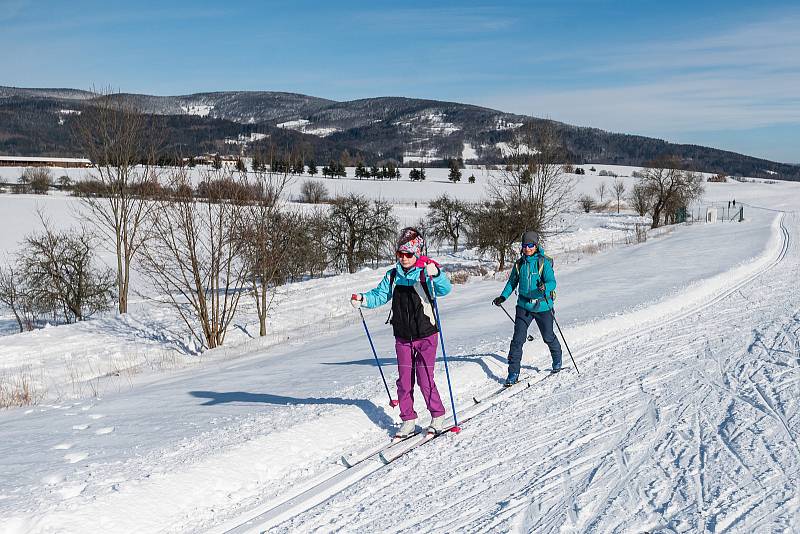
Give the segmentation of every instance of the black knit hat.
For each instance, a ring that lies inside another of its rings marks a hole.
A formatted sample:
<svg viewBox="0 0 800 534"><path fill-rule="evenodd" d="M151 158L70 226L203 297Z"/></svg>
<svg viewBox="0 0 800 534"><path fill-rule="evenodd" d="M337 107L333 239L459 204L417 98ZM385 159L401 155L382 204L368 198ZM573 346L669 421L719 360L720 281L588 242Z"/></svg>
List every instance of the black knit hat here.
<svg viewBox="0 0 800 534"><path fill-rule="evenodd" d="M528 243L533 243L538 245L539 241L539 236L537 232L533 231L525 231L522 235L521 241L523 244Z"/></svg>

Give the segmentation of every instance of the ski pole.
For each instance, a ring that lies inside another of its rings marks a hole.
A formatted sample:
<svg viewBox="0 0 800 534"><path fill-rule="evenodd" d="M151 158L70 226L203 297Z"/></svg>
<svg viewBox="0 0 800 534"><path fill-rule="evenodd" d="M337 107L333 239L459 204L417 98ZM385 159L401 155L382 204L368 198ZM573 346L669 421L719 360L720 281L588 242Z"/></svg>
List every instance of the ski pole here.
<svg viewBox="0 0 800 534"><path fill-rule="evenodd" d="M385 376L372 340L361 308L359 308L359 311L365 331L367 336L376 362L385 387L387 394L389 398L389 404L392 408L398 406L399 401L395 399L392 399Z"/></svg>
<svg viewBox="0 0 800 534"><path fill-rule="evenodd" d="M431 292L436 321L439 333L439 337L445 366L452 411L453 411L454 425L451 429L452 432L459 433L461 429L458 424L457 415L452 390L447 357L446 353L438 307L435 289L432 277L428 274L428 279L430 280Z"/></svg>
<svg viewBox="0 0 800 534"><path fill-rule="evenodd" d="M550 302L547 296L546 291L542 291L546 302L550 308L551 314L561 337L568 352L578 375L580 374L577 365L569 347L567 343L563 333L556 319L554 312L554 306Z"/></svg>
<svg viewBox="0 0 800 534"><path fill-rule="evenodd" d="M512 322L516 325L515 321L501 303L499 306L501 307L501 308ZM527 337L527 341L533 341L533 339L534 339L532 335L528 334Z"/></svg>

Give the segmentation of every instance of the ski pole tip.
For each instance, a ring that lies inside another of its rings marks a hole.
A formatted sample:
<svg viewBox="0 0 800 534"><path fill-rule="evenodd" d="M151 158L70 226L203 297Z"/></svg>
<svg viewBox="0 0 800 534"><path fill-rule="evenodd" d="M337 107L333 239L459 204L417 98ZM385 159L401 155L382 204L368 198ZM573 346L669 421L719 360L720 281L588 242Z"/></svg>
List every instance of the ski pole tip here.
<svg viewBox="0 0 800 534"><path fill-rule="evenodd" d="M391 407L396 407L399 405L399 401L395 399L390 399L390 403L389 403Z"/></svg>
<svg viewBox="0 0 800 534"><path fill-rule="evenodd" d="M459 426L455 426L451 428L451 432L456 433L460 433L461 429L461 427Z"/></svg>

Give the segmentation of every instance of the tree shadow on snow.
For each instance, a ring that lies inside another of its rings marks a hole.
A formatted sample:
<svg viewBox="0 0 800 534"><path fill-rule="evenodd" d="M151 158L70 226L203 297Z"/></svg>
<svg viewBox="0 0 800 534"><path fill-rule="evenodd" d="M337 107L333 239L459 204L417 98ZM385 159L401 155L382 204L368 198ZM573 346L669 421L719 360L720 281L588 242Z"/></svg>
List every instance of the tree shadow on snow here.
<svg viewBox="0 0 800 534"><path fill-rule="evenodd" d="M487 358L492 358L505 365L507 364L507 357L492 353L481 353L477 354L473 354L453 356L448 356L448 361L455 362L465 362L474 363L480 365L488 377L494 381L501 383L505 381L505 375L501 376L495 373L489 366L485 360ZM366 359L338 362L323 362L322 365L358 365L377 366L374 358ZM379 358L381 366L396 366L396 358ZM522 365L522 369L532 370L537 372L541 370L534 366Z"/></svg>
<svg viewBox="0 0 800 534"><path fill-rule="evenodd" d="M287 406L298 405L347 405L354 406L362 410L369 419L379 427L389 429L395 426L393 419L386 414L385 410L372 402L364 399L353 399L334 397L316 397L302 398L262 393L237 392L189 391L192 396L203 399L209 399L201 406L211 406L219 404L236 403L258 403Z"/></svg>

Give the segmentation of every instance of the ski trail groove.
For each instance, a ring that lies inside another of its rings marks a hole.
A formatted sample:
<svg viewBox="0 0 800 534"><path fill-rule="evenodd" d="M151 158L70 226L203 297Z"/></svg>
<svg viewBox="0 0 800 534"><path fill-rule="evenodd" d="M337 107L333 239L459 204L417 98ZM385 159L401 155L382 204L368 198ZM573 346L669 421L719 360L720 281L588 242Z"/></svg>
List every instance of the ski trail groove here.
<svg viewBox="0 0 800 534"><path fill-rule="evenodd" d="M691 325L700 316L722 326L737 316L720 305L748 291L786 261L793 243L782 212L778 225L782 243L776 257L765 267L726 288L712 298L659 323L632 329L616 340L599 340L575 351L583 360L589 378L576 384L575 375L528 390L475 419L474 433L469 425L457 440L437 440L388 466L381 466L356 479L344 480L334 493L310 495L302 508L309 513L281 518L284 522L261 522L235 532L274 526L276 531L328 531L355 527L359 530L387 530L378 517L372 518L368 511L379 505L363 496L380 486L383 501L394 501L393 496L402 494L405 505L416 513L401 526L420 531L474 531L518 529L538 532L559 530L606 531L611 521L625 521L626 530L667 529L681 516L682 528L708 529L758 525L763 519L748 516L778 489L759 500L742 495L736 508L717 513L719 507L752 484L762 486L775 476L785 483L798 470L788 473L771 450L773 435L769 422L777 423L798 449L785 408L774 402L758 388L759 400L749 399L737 392L737 384L754 383L760 370L755 352L777 353L765 345L743 353L735 350L739 339L733 334L714 342L719 351L733 349L725 360L710 357L709 339L694 340ZM482 464L451 469L449 486L460 484L458 495L449 495L450 512L426 507L443 481L421 481L420 492L410 495L391 480L407 480L425 460L450 461L444 450L456 455L467 448L476 457L494 458ZM505 416L510 420L527 415L544 421L543 428L492 437L491 443L474 434L494 418ZM706 490L727 475L715 465L715 450L731 454L750 476L747 482L717 495ZM612 350L627 347L640 354L640 367L615 373L608 369ZM766 432L754 437L739 419L735 404L743 403L762 415L754 422ZM736 441L749 439L771 458L771 466L760 465L754 457L743 457ZM575 430L566 434L547 424L548 409L568 414ZM599 450L593 442L603 443L603 438L580 439L589 436L617 435L612 451ZM694 466L692 480L673 476L684 461ZM722 394L727 399L701 418L700 407L707 408ZM706 373L711 362L725 385L720 384ZM381 468L385 477L371 477L369 485L356 483ZM355 524L351 502L360 502L359 518ZM715 430L718 424L734 428L727 436ZM631 424L625 414L632 406L638 411ZM702 511L687 525L688 510ZM751 299L751 306L767 313L768 308ZM556 450L561 460L555 464L548 455ZM723 444L722 449L708 449L717 441ZM677 357L665 360L664 352ZM774 347L786 343L775 339ZM500 468L508 462L512 469Z"/></svg>

